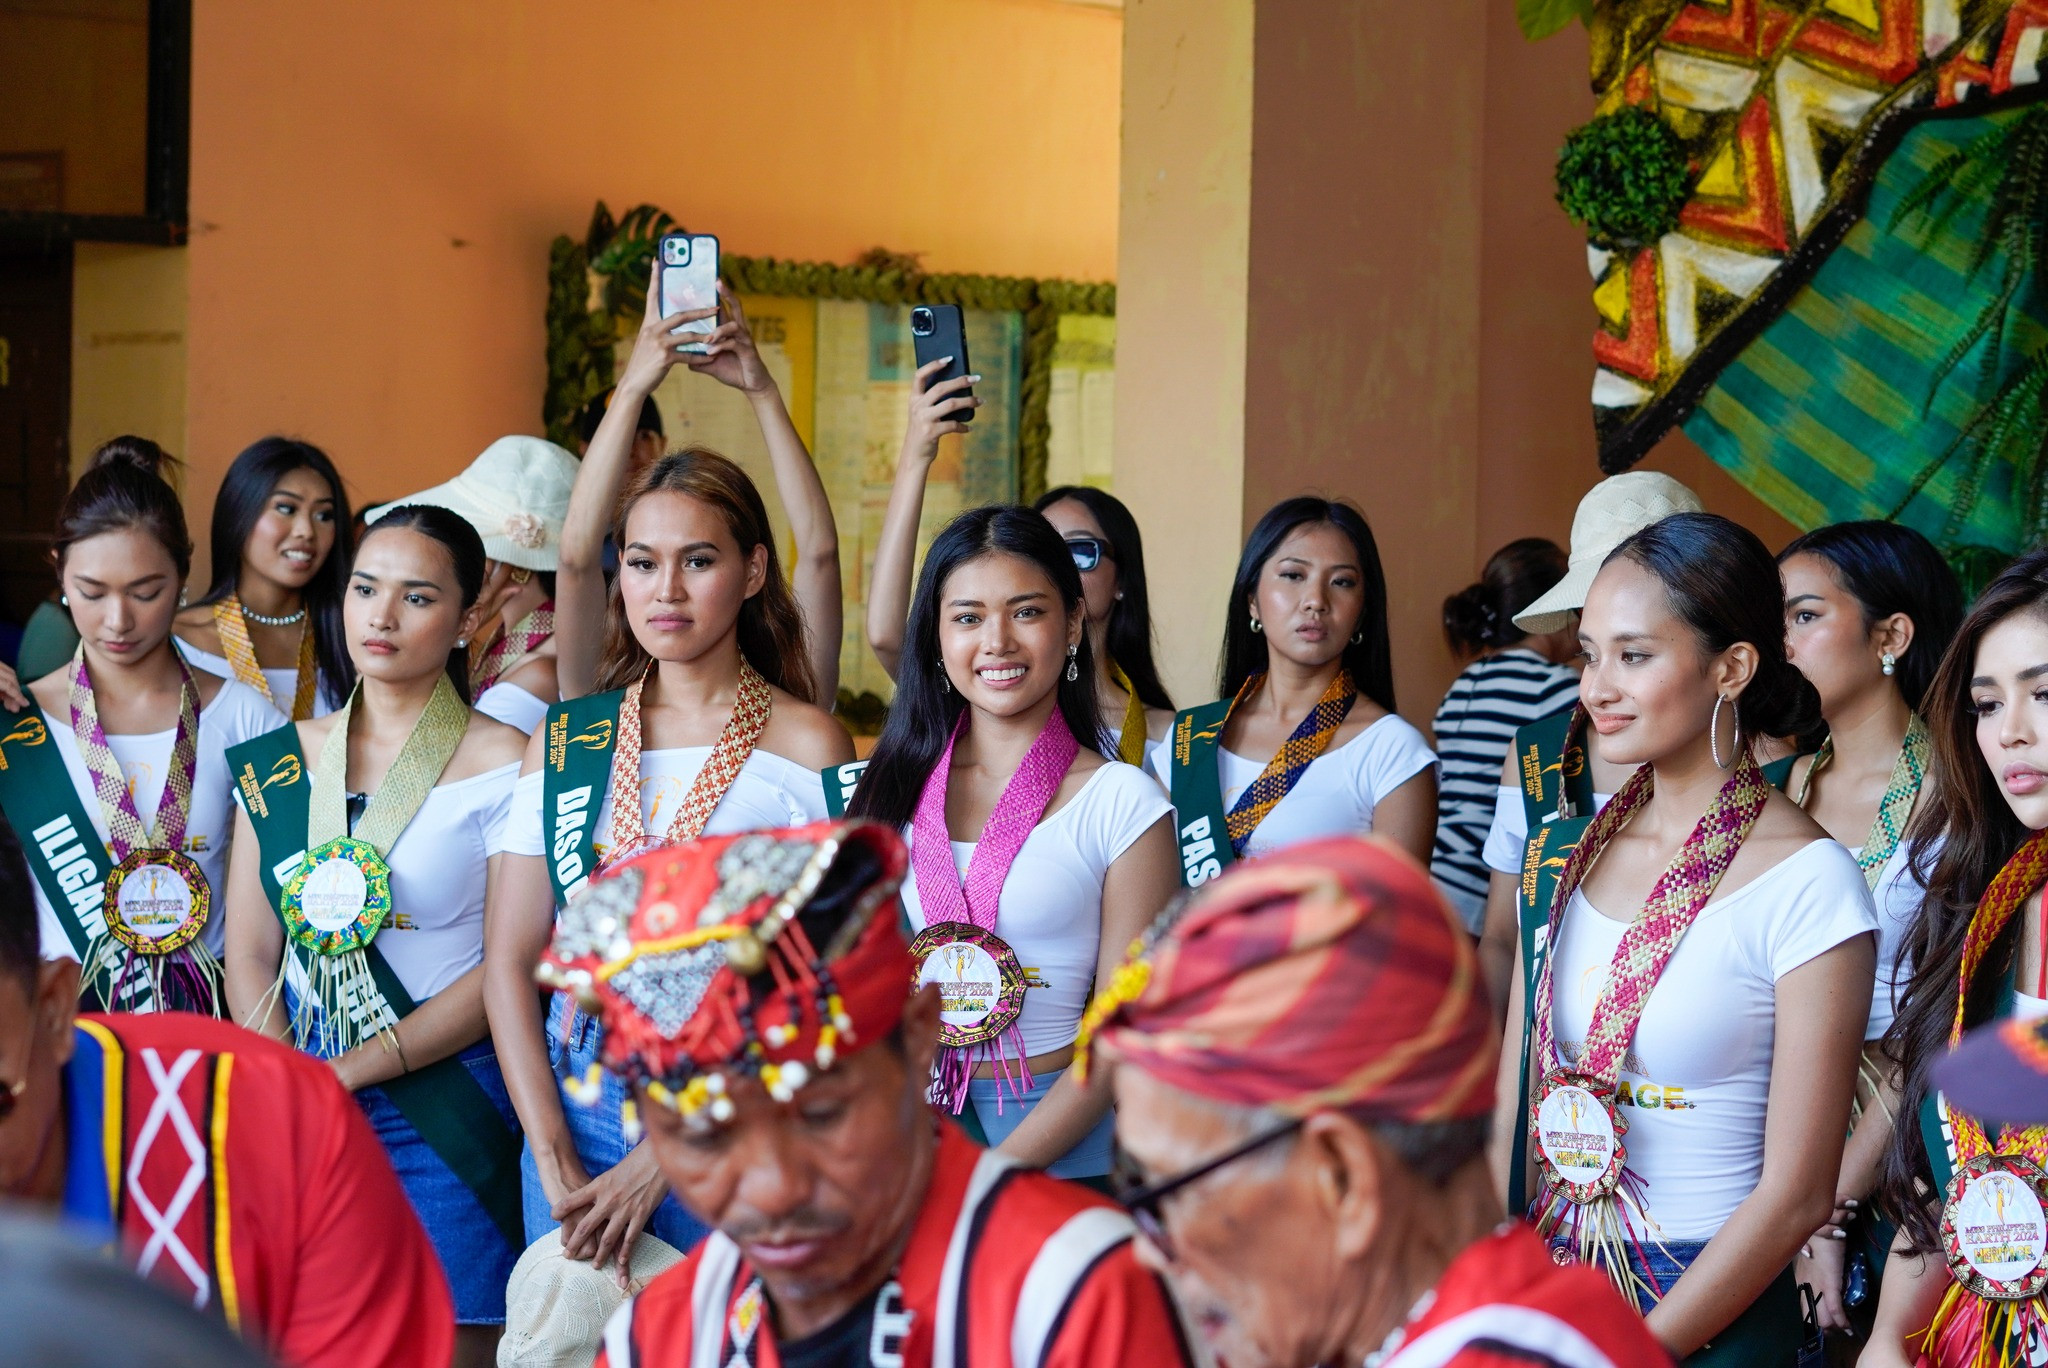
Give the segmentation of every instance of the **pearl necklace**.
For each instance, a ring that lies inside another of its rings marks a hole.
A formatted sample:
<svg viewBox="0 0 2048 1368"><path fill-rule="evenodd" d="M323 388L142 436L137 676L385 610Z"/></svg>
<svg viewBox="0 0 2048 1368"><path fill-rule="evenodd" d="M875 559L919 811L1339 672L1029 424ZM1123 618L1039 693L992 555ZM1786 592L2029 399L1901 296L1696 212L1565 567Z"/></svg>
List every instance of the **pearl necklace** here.
<svg viewBox="0 0 2048 1368"><path fill-rule="evenodd" d="M302 604L301 608L293 614L278 616L269 616L258 613L242 605L241 613L248 621L268 627L285 627L297 625L306 619L306 609Z"/></svg>

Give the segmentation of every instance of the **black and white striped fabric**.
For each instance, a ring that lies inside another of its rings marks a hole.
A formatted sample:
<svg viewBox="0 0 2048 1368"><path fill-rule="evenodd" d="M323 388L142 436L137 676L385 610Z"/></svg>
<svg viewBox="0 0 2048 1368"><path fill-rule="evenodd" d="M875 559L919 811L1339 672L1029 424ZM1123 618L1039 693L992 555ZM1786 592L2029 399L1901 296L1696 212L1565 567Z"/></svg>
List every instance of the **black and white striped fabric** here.
<svg viewBox="0 0 2048 1368"><path fill-rule="evenodd" d="M1511 648L1470 663L1452 684L1435 715L1433 728L1440 765L1437 830L1430 872L1475 935L1480 926L1490 876L1480 852L1492 821L1501 767L1517 729L1576 702L1579 676L1570 668L1549 662L1531 649Z"/></svg>

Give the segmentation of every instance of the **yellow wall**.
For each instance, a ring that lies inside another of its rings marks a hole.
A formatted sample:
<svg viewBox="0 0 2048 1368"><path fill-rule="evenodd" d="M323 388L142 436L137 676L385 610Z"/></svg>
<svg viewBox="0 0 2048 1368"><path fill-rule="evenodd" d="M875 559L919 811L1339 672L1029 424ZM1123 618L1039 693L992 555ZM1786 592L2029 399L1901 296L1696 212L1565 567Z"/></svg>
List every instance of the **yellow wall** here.
<svg viewBox="0 0 2048 1368"><path fill-rule="evenodd" d="M82 242L75 247L73 279L72 384L70 450L75 473L97 445L111 437L130 433L150 438L177 455L186 452L186 255L182 250ZM209 491L217 479L199 481Z"/></svg>
<svg viewBox="0 0 2048 1368"><path fill-rule="evenodd" d="M1147 537L1148 580L1162 675L1176 702L1186 707L1213 695L1222 602L1228 593L1241 533L1240 506L1245 479L1246 344L1252 153L1253 0L1129 0L1125 14L1124 110L1113 491L1130 506Z"/></svg>
<svg viewBox="0 0 2048 1368"><path fill-rule="evenodd" d="M718 5L661 0L491 0L354 0L342 6L211 0L195 11L189 380L196 525L221 471L243 445L269 431L292 432L329 447L362 497L389 497L447 476L500 434L539 429L546 248L555 233L581 234L597 197L619 210L650 200L739 253L844 262L873 245L923 253L928 269L1107 279L1115 271L1120 17L1114 10L1053 0L766 0Z"/></svg>

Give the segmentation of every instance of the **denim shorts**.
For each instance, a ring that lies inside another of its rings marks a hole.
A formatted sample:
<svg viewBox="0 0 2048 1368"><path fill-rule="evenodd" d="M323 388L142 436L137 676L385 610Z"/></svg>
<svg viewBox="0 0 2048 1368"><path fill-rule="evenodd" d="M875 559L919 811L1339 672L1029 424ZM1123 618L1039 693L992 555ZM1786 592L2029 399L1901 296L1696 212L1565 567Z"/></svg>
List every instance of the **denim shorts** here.
<svg viewBox="0 0 2048 1368"><path fill-rule="evenodd" d="M437 1253L452 1292L458 1324L499 1325L506 1320L506 1285L521 1250L513 1248L470 1188L441 1159L379 1087L360 1089L354 1096L381 1143ZM491 1041L487 1038L465 1049L458 1057L503 1116L509 1129L517 1132L518 1124Z"/></svg>
<svg viewBox="0 0 2048 1368"><path fill-rule="evenodd" d="M619 1163L632 1148L625 1139L620 1111L627 1095L624 1085L608 1072L602 1073L601 1097L594 1105L585 1105L560 1092L561 1104L576 1153L586 1172L594 1178ZM559 1057L565 1000L559 994L550 1000L546 1017L546 1042L550 1060L573 1076L581 1076L597 1058L599 1034L588 1017L577 1011L569 1023L570 1046L565 1067ZM529 1243L558 1228L543 1188L530 1144L523 1147L521 1160L522 1202L526 1237ZM645 1230L687 1254L709 1229L694 1217L670 1193L656 1209Z"/></svg>
<svg viewBox="0 0 2048 1368"><path fill-rule="evenodd" d="M1066 1071L1035 1076L1021 1103L999 1079L973 1079L969 1081L968 1104L975 1113L990 1149L1001 1145ZM1095 1128L1045 1171L1054 1176L1067 1179L1100 1178L1110 1173L1113 1165L1114 1113L1107 1111Z"/></svg>

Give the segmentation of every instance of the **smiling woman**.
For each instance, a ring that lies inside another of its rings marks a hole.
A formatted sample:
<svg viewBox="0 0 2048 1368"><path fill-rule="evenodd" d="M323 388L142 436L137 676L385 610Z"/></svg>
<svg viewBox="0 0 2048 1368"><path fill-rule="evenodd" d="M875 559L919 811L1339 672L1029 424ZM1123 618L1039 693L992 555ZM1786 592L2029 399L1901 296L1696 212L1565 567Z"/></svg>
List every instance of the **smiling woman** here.
<svg viewBox="0 0 2048 1368"><path fill-rule="evenodd" d="M351 558L351 515L342 479L325 453L309 443L272 435L242 450L226 473L212 512L211 551L215 579L203 601L178 615L176 630L182 651L190 662L208 673L242 681L295 720L322 715L337 707L355 677L341 629L342 588Z"/></svg>
<svg viewBox="0 0 2048 1368"><path fill-rule="evenodd" d="M1122 949L1155 917L1175 886L1168 805L1159 789L1135 766L1105 759L1082 579L1067 543L1041 513L1013 506L990 506L960 515L931 543L903 632L895 701L848 811L906 831L912 867L902 895L926 981L950 982L961 1009L942 1031L933 1100L971 1121L1002 1152L1066 1178L1103 1179L1110 1171L1112 1122L1105 1088L1081 1084L1067 1069L1091 984L1105 979Z"/></svg>

